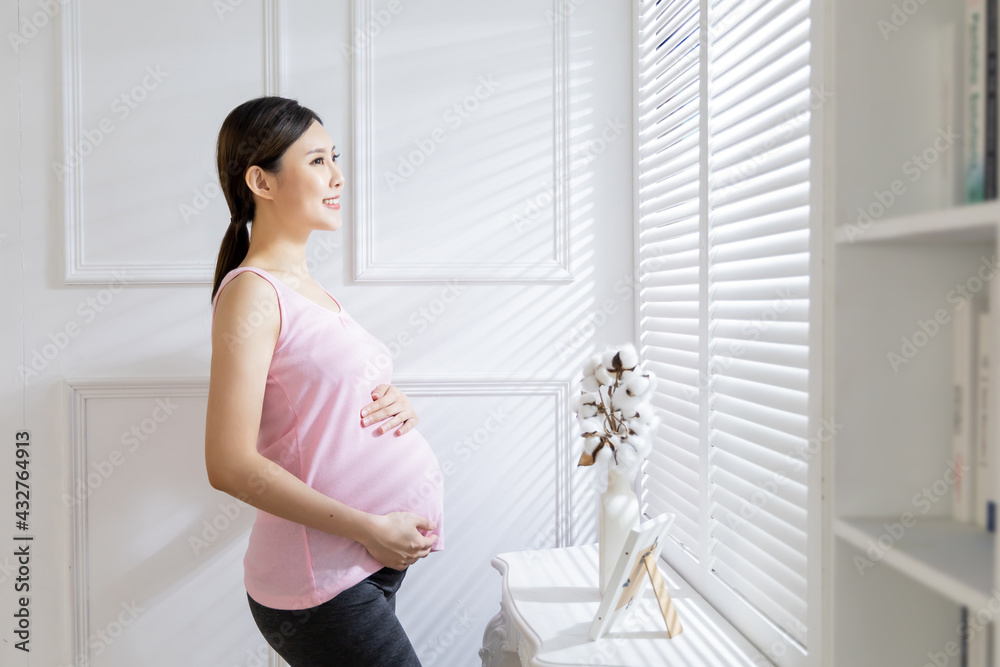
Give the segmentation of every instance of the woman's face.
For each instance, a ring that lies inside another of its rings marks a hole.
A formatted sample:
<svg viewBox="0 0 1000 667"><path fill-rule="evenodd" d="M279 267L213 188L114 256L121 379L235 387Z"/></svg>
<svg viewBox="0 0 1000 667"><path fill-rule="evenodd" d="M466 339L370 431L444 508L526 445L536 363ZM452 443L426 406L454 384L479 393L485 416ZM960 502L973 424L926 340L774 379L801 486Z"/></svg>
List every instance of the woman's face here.
<svg viewBox="0 0 1000 667"><path fill-rule="evenodd" d="M281 168L275 180L277 185L273 194L274 202L283 219L296 225L303 225L306 229L335 230L341 227L340 197L344 184L343 172L333 158L334 145L323 125L314 120L310 127L286 151L282 158Z"/></svg>

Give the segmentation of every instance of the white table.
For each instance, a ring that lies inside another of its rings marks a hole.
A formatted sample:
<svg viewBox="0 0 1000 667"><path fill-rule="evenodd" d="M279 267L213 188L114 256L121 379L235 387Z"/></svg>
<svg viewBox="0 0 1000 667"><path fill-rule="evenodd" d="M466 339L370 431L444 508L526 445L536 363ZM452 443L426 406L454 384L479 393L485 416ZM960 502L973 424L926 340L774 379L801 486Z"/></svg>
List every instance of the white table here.
<svg viewBox="0 0 1000 667"><path fill-rule="evenodd" d="M623 667L676 666L705 667L766 666L773 665L687 585L661 560L659 564L682 623L683 633L670 640L651 587L647 587L631 618L596 641L589 640L587 634L600 602L598 587L598 548L596 544L554 549L501 553L491 563L502 575L501 611L487 626L480 655L484 667L615 665Z"/></svg>

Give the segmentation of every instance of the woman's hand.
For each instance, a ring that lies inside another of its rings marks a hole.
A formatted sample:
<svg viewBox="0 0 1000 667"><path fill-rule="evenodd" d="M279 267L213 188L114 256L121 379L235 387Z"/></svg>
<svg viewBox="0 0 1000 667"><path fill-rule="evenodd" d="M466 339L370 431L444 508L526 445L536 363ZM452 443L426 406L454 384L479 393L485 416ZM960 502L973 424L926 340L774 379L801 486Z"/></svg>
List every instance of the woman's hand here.
<svg viewBox="0 0 1000 667"><path fill-rule="evenodd" d="M361 411L362 425L367 426L377 421L390 417L389 421L383 424L375 431L376 435L384 434L397 424L403 425L396 431L396 435L401 435L414 428L418 422L418 418L407 397L396 385L382 384L376 387L372 394L373 402L367 406Z"/></svg>
<svg viewBox="0 0 1000 667"><path fill-rule="evenodd" d="M383 565L401 571L419 559L428 555L438 535L425 536L419 530L433 530L437 525L428 519L413 513L400 511L382 515L372 515L369 527L361 542L372 556Z"/></svg>

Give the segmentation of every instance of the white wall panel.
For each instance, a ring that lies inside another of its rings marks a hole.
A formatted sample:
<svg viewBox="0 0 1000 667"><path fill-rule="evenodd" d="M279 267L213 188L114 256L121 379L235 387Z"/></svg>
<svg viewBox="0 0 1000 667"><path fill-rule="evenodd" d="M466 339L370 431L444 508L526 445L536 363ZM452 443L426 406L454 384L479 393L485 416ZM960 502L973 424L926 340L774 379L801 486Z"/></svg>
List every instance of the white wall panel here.
<svg viewBox="0 0 1000 667"><path fill-rule="evenodd" d="M502 3L473 4L459 0L443 0L411 6L407 3L354 0L354 34L370 34L378 24L378 39L364 39L354 55L353 95L357 215L355 242L355 277L359 280L569 280L568 205L568 21L557 0L546 8L536 0L513 0Z"/></svg>
<svg viewBox="0 0 1000 667"><path fill-rule="evenodd" d="M215 172L214 145L221 121L232 107L250 97L276 92L282 80L281 6L278 0L208 3L190 0L162 4L81 2L69 0L61 14L63 142L62 153L52 164L52 177L63 184L66 233L66 282L102 283L111 280L117 268L135 283L208 282L213 274L219 231L209 222L229 218Z"/></svg>

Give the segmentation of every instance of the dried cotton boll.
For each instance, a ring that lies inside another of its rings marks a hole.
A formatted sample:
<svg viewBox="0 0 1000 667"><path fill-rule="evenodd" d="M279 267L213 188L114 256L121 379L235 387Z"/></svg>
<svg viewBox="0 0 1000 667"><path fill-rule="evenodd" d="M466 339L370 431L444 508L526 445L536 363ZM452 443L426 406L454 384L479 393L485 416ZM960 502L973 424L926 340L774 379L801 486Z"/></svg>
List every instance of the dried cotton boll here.
<svg viewBox="0 0 1000 667"><path fill-rule="evenodd" d="M600 385L610 386L614 384L614 380L608 371L605 367L601 366L595 372L594 376Z"/></svg>
<svg viewBox="0 0 1000 667"><path fill-rule="evenodd" d="M600 443L601 441L600 437L593 435L591 436L584 436L585 451L592 453Z"/></svg>
<svg viewBox="0 0 1000 667"><path fill-rule="evenodd" d="M597 433L601 432L603 426L601 420L596 418L585 418L580 420L580 427L582 435Z"/></svg>
<svg viewBox="0 0 1000 667"><path fill-rule="evenodd" d="M621 349L618 354L622 368L629 369L633 369L639 363L638 355L632 343L626 343Z"/></svg>
<svg viewBox="0 0 1000 667"><path fill-rule="evenodd" d="M649 381L647 377L634 373L630 373L630 374L626 389L631 396L642 397L646 394L649 387Z"/></svg>
<svg viewBox="0 0 1000 667"><path fill-rule="evenodd" d="M636 373L632 370L622 370L619 374L619 386L626 386L631 380L631 379Z"/></svg>
<svg viewBox="0 0 1000 667"><path fill-rule="evenodd" d="M640 458L644 458L651 451L651 442L642 436L638 435L629 436L628 442L630 442L635 449L637 454Z"/></svg>
<svg viewBox="0 0 1000 667"><path fill-rule="evenodd" d="M639 405L635 408L636 412L636 416L635 417L637 421L648 423L655 416L655 412L650 403L644 400L642 400Z"/></svg>
<svg viewBox="0 0 1000 667"><path fill-rule="evenodd" d="M587 418L593 417L597 415L598 409L596 405L592 404L586 404L581 406L578 410L578 414L580 417Z"/></svg>
<svg viewBox="0 0 1000 667"><path fill-rule="evenodd" d="M611 399L617 406L617 402L628 397L627 388L623 383L619 382L617 387L612 386L609 390Z"/></svg>
<svg viewBox="0 0 1000 667"><path fill-rule="evenodd" d="M613 463L613 459L612 458L613 454L610 447L606 445L598 451L594 457L596 464L606 464L610 462Z"/></svg>
<svg viewBox="0 0 1000 667"><path fill-rule="evenodd" d="M642 436L647 434L650 430L648 422L636 419L634 419L629 422L629 427L632 433Z"/></svg>
<svg viewBox="0 0 1000 667"><path fill-rule="evenodd" d="M598 392L600 388L600 384L597 379L594 375L587 375L582 379L581 383L581 387L585 390L589 392Z"/></svg>
<svg viewBox="0 0 1000 667"><path fill-rule="evenodd" d="M583 368L583 375L592 375L596 369L602 362L602 356L599 354L593 354L584 361Z"/></svg>
<svg viewBox="0 0 1000 667"><path fill-rule="evenodd" d="M615 407L620 410L623 415L627 418L632 418L636 413L637 408L642 404L642 399L637 396L630 396L621 390L615 393L614 402Z"/></svg>
<svg viewBox="0 0 1000 667"><path fill-rule="evenodd" d="M617 470L628 473L635 469L635 466L639 463L639 459L634 448L626 443L617 450Z"/></svg>
<svg viewBox="0 0 1000 667"><path fill-rule="evenodd" d="M616 369L614 364L614 360L617 350L613 348L607 348L602 355L602 361L601 365L609 372L614 372Z"/></svg>

